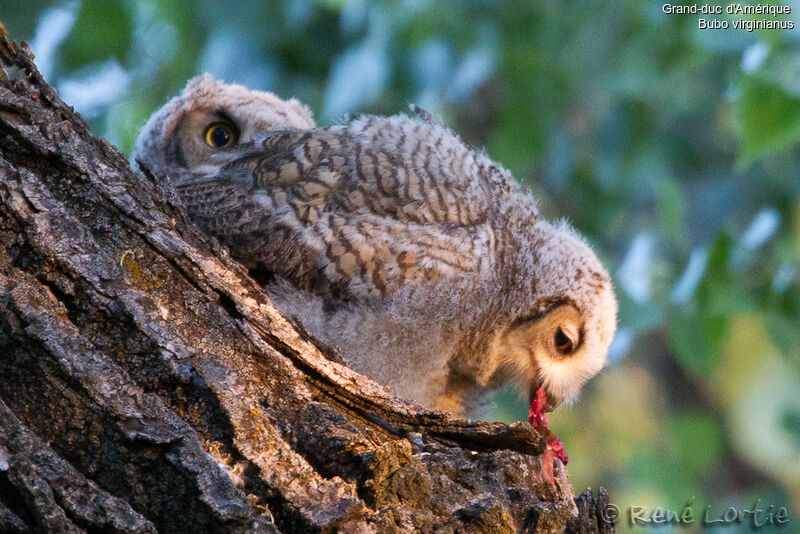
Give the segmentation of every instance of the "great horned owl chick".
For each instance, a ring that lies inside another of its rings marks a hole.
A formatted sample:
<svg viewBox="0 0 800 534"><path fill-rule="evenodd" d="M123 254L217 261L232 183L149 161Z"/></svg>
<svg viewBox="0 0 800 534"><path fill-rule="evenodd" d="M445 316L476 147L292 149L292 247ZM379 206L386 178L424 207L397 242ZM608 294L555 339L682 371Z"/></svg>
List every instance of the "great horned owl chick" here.
<svg viewBox="0 0 800 534"><path fill-rule="evenodd" d="M297 319L315 338L337 348L352 368L392 387L395 393L457 414L474 413L487 389L512 380L531 393L547 391L547 408L575 396L583 383L603 366L616 326L616 306L609 275L581 237L565 223L550 224L540 216L532 196L520 188L506 170L463 142L453 131L428 118L362 116L344 125L315 129L310 113L301 104L204 77L194 80L151 118L139 136L133 158L173 184L193 220L228 246L232 255L256 273L270 275L265 284L281 311Z"/></svg>

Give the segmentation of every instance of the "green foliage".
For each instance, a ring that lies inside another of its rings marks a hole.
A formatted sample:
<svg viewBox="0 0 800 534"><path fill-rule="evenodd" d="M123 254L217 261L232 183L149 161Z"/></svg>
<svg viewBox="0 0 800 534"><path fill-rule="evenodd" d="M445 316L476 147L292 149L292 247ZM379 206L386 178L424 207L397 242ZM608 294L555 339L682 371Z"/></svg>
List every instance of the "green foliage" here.
<svg viewBox="0 0 800 534"><path fill-rule="evenodd" d="M718 462L724 450L724 434L718 420L705 413L693 413L688 411L679 414L674 418L672 433L674 437L670 444L676 448L671 456L674 460L669 463L670 467L678 472L681 479L701 478L709 475L714 469L719 468ZM676 495L679 499L682 495Z"/></svg>
<svg viewBox="0 0 800 534"><path fill-rule="evenodd" d="M655 183L655 193L660 226L663 230L665 239L669 244L680 247L685 245L688 237L686 226L686 202L680 186L675 180L666 178Z"/></svg>
<svg viewBox="0 0 800 534"><path fill-rule="evenodd" d="M63 67L69 71L79 69L88 63L102 61L110 57L115 57L121 61L125 60L131 45L132 31L132 23L130 15L124 8L121 2L98 0L82 0L75 25L69 39L65 41L62 52Z"/></svg>
<svg viewBox="0 0 800 534"><path fill-rule="evenodd" d="M698 30L696 15L666 15L652 2L539 2L520 0L409 2L353 0L244 1L36 2L4 0L0 15L13 39L29 39L51 82L82 107L96 131L129 152L145 118L194 75L207 70L224 79L298 98L310 105L323 124L352 111L396 114L414 102L438 114L469 142L483 147L533 191L547 217L567 217L591 242L617 279L621 334L608 368L588 385L581 401L552 415L551 426L566 442L574 487L606 485L620 508L635 504L680 508L693 496L719 510L760 497L777 506L800 502L800 256L800 48L797 31ZM526 417L525 399L508 389L498 396L497 417L508 420ZM38 34L55 9L73 21L62 43L50 43ZM108 95L95 78L106 72ZM107 68L116 61L124 75Z"/></svg>
<svg viewBox="0 0 800 534"><path fill-rule="evenodd" d="M739 108L741 124L742 148L741 156L742 163L748 163L762 155L794 145L800 135L800 98L792 97L780 88L753 76L746 76L740 84L741 95Z"/></svg>

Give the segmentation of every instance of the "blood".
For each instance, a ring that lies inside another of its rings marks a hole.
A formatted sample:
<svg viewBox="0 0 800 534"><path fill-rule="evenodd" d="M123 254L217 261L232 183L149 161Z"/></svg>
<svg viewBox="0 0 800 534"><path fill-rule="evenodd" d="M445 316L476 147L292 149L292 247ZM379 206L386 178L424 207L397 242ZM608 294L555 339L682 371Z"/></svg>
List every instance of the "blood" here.
<svg viewBox="0 0 800 534"><path fill-rule="evenodd" d="M529 421L532 427L541 433L546 438L546 449L542 455L542 474L544 479L549 482L553 482L553 459L558 458L565 466L568 461L568 457L564 449L563 443L554 433L547 428L548 418L545 411L545 407L547 400L544 388L539 387L531 400L529 408Z"/></svg>

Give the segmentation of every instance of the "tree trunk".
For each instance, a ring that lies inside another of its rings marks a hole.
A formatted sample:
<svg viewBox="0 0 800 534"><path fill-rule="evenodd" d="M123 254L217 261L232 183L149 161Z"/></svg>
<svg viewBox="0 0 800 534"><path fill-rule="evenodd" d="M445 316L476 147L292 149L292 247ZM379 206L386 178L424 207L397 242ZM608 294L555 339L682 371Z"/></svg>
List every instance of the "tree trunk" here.
<svg viewBox="0 0 800 534"><path fill-rule="evenodd" d="M172 193L132 172L120 151L92 135L83 119L62 102L36 71L28 46L10 44L0 24L0 418L0 532L432 532L610 532L614 528L600 519L608 501L603 490L596 502L589 491L575 499L562 469L552 485L540 480L541 437L525 422L508 425L457 420L391 396L384 388L331 359L278 313L267 295L223 249L188 222Z"/></svg>

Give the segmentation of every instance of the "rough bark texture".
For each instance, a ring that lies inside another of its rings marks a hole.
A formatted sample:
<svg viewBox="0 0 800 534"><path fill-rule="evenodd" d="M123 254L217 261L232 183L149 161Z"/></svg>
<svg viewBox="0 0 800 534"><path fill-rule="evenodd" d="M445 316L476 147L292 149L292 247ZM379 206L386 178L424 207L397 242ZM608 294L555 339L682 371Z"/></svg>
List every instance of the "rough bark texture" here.
<svg viewBox="0 0 800 534"><path fill-rule="evenodd" d="M390 396L384 388L329 359L275 310L268 296L223 249L187 222L172 194L132 173L124 157L104 140L93 137L87 125L38 75L27 46L10 45L0 24L0 437L0 532L514 532L607 532L614 529L599 518L608 496L585 493L575 500L563 471L557 471L556 485L545 484L538 475L543 439L526 423L507 425L455 420Z"/></svg>

